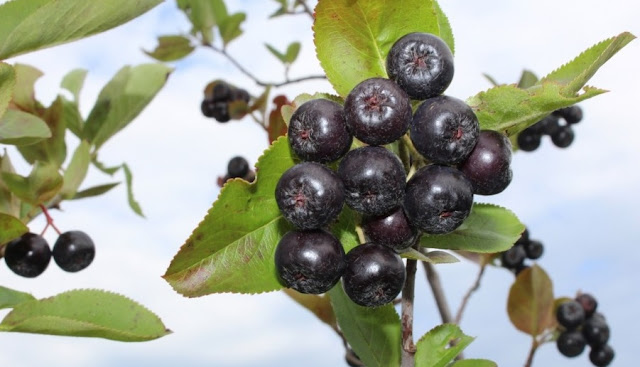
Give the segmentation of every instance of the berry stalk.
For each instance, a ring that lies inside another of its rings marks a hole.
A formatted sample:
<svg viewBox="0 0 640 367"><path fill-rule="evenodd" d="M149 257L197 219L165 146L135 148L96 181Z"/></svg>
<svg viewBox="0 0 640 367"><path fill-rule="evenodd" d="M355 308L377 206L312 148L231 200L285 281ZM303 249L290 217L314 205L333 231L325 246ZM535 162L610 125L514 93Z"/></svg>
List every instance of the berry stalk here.
<svg viewBox="0 0 640 367"><path fill-rule="evenodd" d="M404 287L402 291L401 311L402 337L402 367L413 367L415 363L414 357L416 349L413 339L413 318L415 287L415 276L417 268L417 260L408 259L406 265L406 279Z"/></svg>

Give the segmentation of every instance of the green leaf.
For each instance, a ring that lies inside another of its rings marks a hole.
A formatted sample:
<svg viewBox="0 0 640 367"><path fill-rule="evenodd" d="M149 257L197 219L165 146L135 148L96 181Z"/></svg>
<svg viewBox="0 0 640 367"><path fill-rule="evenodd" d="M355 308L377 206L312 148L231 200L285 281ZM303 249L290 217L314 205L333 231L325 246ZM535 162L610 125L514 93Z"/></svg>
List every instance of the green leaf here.
<svg viewBox="0 0 640 367"><path fill-rule="evenodd" d="M0 309L12 308L22 303L29 301L35 300L35 298L30 294L23 292L18 291L1 286L0 287Z"/></svg>
<svg viewBox="0 0 640 367"><path fill-rule="evenodd" d="M69 199L75 196L78 189L86 176L91 162L90 151L90 144L83 140L77 147L71 160L67 168L64 173L64 177L63 186L60 193L64 199Z"/></svg>
<svg viewBox="0 0 640 367"><path fill-rule="evenodd" d="M28 232L28 228L24 224L24 223L17 218L11 215L3 213L0 213L0 244L3 244L12 240L19 237L25 233Z"/></svg>
<svg viewBox="0 0 640 367"><path fill-rule="evenodd" d="M517 329L534 337L541 334L547 329L551 328L555 325L553 285L551 280L544 270L537 265L533 266L520 272L510 289L508 298L507 311L510 319L512 323Z"/></svg>
<svg viewBox="0 0 640 367"><path fill-rule="evenodd" d="M109 191L120 184L120 182L111 183L95 186L84 190L78 191L70 200L76 200L85 198L98 196L103 194Z"/></svg>
<svg viewBox="0 0 640 367"><path fill-rule="evenodd" d="M127 186L127 190L128 202L131 209L137 214L142 217L144 217L141 207L134 197L133 190L133 186L132 182L133 180L132 173L130 169L127 164L123 164L122 166L125 176L125 181Z"/></svg>
<svg viewBox="0 0 640 367"><path fill-rule="evenodd" d="M498 367L498 365L494 362L489 360L479 359L463 359L465 360L461 360L457 361L450 365L452 367Z"/></svg>
<svg viewBox="0 0 640 367"><path fill-rule="evenodd" d="M491 86L496 86L500 85L495 78L490 75L486 73L483 73L483 76L493 85Z"/></svg>
<svg viewBox="0 0 640 367"><path fill-rule="evenodd" d="M79 95L84 83L88 71L84 69L75 69L65 75L61 83L61 87L71 92L74 97L74 102L78 105L79 99Z"/></svg>
<svg viewBox="0 0 640 367"><path fill-rule="evenodd" d="M475 338L465 335L458 326L451 324L442 324L432 329L420 339L416 345L417 350L415 354L415 367L445 367L472 342ZM455 345L449 346L449 344L455 341Z"/></svg>
<svg viewBox="0 0 640 367"><path fill-rule="evenodd" d="M59 96L60 102L62 105L62 114L61 118L67 128L75 135L82 140L83 133L82 133L84 126L84 120L80 113L79 108L77 102L68 101L67 98L63 96Z"/></svg>
<svg viewBox="0 0 640 367"><path fill-rule="evenodd" d="M12 173L6 172L2 172L2 178L6 185L11 191L14 194L21 199L35 206L42 204L51 199L62 189L63 179L58 171L58 167L54 163L36 161L29 176L25 177Z"/></svg>
<svg viewBox="0 0 640 367"><path fill-rule="evenodd" d="M593 46L582 53L570 62L557 69L540 80L539 84L543 84L547 82L559 83L563 86L562 95L566 97L572 97L581 90L601 66L620 50L636 37L627 31L616 36L603 41Z"/></svg>
<svg viewBox="0 0 640 367"><path fill-rule="evenodd" d="M240 27L242 23L246 20L246 13L239 12L231 15L223 19L218 25L221 36L225 47L232 41L241 35L242 35L243 31Z"/></svg>
<svg viewBox="0 0 640 367"><path fill-rule="evenodd" d="M339 95L346 96L356 84L366 79L374 77L387 77L386 68L386 56L394 42L406 34L413 32L426 32L445 37L445 41L452 42L450 27L444 15L433 0L404 0L401 5L393 1L320 0L315 10L314 37L318 58L330 82ZM407 17L407 9L411 9L411 16ZM448 45L453 49L453 44Z"/></svg>
<svg viewBox="0 0 640 367"><path fill-rule="evenodd" d="M51 137L51 131L45 122L40 118L32 114L18 110L9 109L5 114L0 117L0 143L4 144L21 145L30 145Z"/></svg>
<svg viewBox="0 0 640 367"><path fill-rule="evenodd" d="M366 367L396 367L400 366L401 345L402 343L400 318L391 304L373 308L356 305L344 292L340 282L329 293L331 301L340 329L351 347Z"/></svg>
<svg viewBox="0 0 640 367"><path fill-rule="evenodd" d="M153 340L166 335L170 332L156 315L143 306L123 296L117 294L99 290L73 290L48 298L19 304L5 317L0 325L0 331L20 332L70 336L97 337L128 342Z"/></svg>
<svg viewBox="0 0 640 367"><path fill-rule="evenodd" d="M323 295L307 294L300 293L292 289L284 288L282 291L300 305L307 309L323 322L330 326L335 327L337 324L336 318L332 308L330 298L325 294Z"/></svg>
<svg viewBox="0 0 640 367"><path fill-rule="evenodd" d="M439 27L440 31L439 37L443 39L447 43L450 48L452 53L455 53L455 45L453 33L450 23L447 16L442 10L438 2L434 0L434 9L436 13Z"/></svg>
<svg viewBox="0 0 640 367"><path fill-rule="evenodd" d="M517 85L517 87L522 89L526 89L533 86L534 85L538 82L538 77L532 72L528 70L523 70L521 77Z"/></svg>
<svg viewBox="0 0 640 367"><path fill-rule="evenodd" d="M460 262L455 256L443 251L432 251L425 253L423 253L412 248L410 248L398 254L403 258L411 259L430 263L434 264L453 263Z"/></svg>
<svg viewBox="0 0 640 367"><path fill-rule="evenodd" d="M277 58L283 63L286 63L286 58L285 54L284 54L279 51L274 47L269 44L265 43L265 47Z"/></svg>
<svg viewBox="0 0 640 367"><path fill-rule="evenodd" d="M143 51L148 55L153 58L160 61L166 62L178 60L183 58L190 54L195 48L191 43L191 42L188 38L178 35L158 36L158 44L153 51Z"/></svg>
<svg viewBox="0 0 640 367"><path fill-rule="evenodd" d="M22 110L35 113L39 104L35 98L35 83L43 74L40 70L29 65L19 63L14 65L14 67L16 78L15 88L13 94L13 103L21 108Z"/></svg>
<svg viewBox="0 0 640 367"><path fill-rule="evenodd" d="M501 252L510 248L519 238L525 227L513 213L507 209L489 204L475 203L468 218L454 231L448 234L438 235L423 234L420 243L422 247L456 250L462 250L483 253Z"/></svg>
<svg viewBox="0 0 640 367"><path fill-rule="evenodd" d="M110 167L108 167L103 163L97 160L97 156L96 158L92 159L92 162L96 168L100 170L102 172L111 176L113 176L116 172L122 168L122 165Z"/></svg>
<svg viewBox="0 0 640 367"><path fill-rule="evenodd" d="M301 46L300 42L292 42L287 48L284 59L285 60L284 62L288 64L292 64L297 58L299 54L301 47Z"/></svg>
<svg viewBox="0 0 640 367"><path fill-rule="evenodd" d="M228 17L226 6L223 0L178 0L177 3L179 8L184 11L191 22L193 27L192 34L200 34L203 42L209 44L213 42L213 27L217 25L221 19Z"/></svg>
<svg viewBox="0 0 640 367"><path fill-rule="evenodd" d="M0 62L0 119L5 112L10 101L11 101L16 83L16 77L15 72L12 66L3 62Z"/></svg>
<svg viewBox="0 0 640 367"><path fill-rule="evenodd" d="M16 196L12 193L0 175L0 212L2 213L9 214L16 217L21 218L20 211L20 203ZM3 155L0 155L0 172L15 173L15 169L5 148Z"/></svg>
<svg viewBox="0 0 640 367"><path fill-rule="evenodd" d="M93 1L61 0L14 0L0 5L0 19L4 20L0 24L0 60L35 50L75 40L108 30L126 22L144 13L159 4L162 0L139 0L135 1L125 0Z"/></svg>
<svg viewBox="0 0 640 367"><path fill-rule="evenodd" d="M88 117L84 129L84 137L98 149L110 138L129 124L148 104L164 85L172 69L162 64L144 64L135 67L125 66L113 77L101 91L94 107Z"/></svg>
<svg viewBox="0 0 640 367"><path fill-rule="evenodd" d="M64 103L62 97L58 97L49 108L45 110L41 117L46 123L51 133L51 137L34 144L18 146L18 149L27 162L31 164L37 161L46 161L51 162L59 167L62 165L66 158L67 152L65 138L66 131L65 120L63 119Z"/></svg>

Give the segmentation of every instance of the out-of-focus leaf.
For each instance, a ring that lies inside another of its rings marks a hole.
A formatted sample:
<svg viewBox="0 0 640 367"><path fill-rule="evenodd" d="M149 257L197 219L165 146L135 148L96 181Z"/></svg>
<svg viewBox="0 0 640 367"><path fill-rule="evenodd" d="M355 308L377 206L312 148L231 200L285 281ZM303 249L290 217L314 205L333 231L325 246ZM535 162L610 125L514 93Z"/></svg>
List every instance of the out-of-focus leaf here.
<svg viewBox="0 0 640 367"><path fill-rule="evenodd" d="M35 83L43 74L40 70L29 65L19 63L14 65L14 67L16 78L15 88L13 94L13 103L25 111L32 112L36 112L36 110L39 105L35 98L35 91L34 89Z"/></svg>
<svg viewBox="0 0 640 367"><path fill-rule="evenodd" d="M520 272L510 289L508 298L507 311L512 324L519 330L535 337L555 325L553 286L552 281L543 269L537 265L531 267Z"/></svg>
<svg viewBox="0 0 640 367"><path fill-rule="evenodd" d="M0 62L0 119L6 110L9 103L12 98L14 89L16 82L16 77L15 72L12 66L3 62Z"/></svg>
<svg viewBox="0 0 640 367"><path fill-rule="evenodd" d="M246 14L242 12L238 12L230 15L220 22L218 26L225 47L232 41L241 35L242 35L243 31L240 27L242 23L246 20Z"/></svg>
<svg viewBox="0 0 640 367"><path fill-rule="evenodd" d="M82 199L85 198L98 196L103 194L109 191L120 184L120 182L116 182L114 183L100 185L88 188L77 192L71 199L72 200Z"/></svg>
<svg viewBox="0 0 640 367"><path fill-rule="evenodd" d="M63 118L64 106L63 97L59 96L50 107L45 110L41 117L45 122L51 132L51 137L43 140L35 144L25 145L18 146L18 149L27 162L31 164L37 161L50 162L60 167L66 159L67 152L65 138L66 130L65 121Z"/></svg>
<svg viewBox="0 0 640 367"><path fill-rule="evenodd" d="M17 238L28 231L28 228L24 224L24 223L17 218L11 215L3 213L0 213L0 244L3 244L16 238ZM0 299L0 304L2 303L2 300ZM0 291L0 297L2 297Z"/></svg>
<svg viewBox="0 0 640 367"><path fill-rule="evenodd" d="M51 137L51 131L45 122L35 115L22 111L9 109L5 114L0 117L0 143L4 144L21 145L30 145Z"/></svg>
<svg viewBox="0 0 640 367"><path fill-rule="evenodd" d="M74 97L74 101L77 105L79 102L79 95L82 88L88 71L85 69L75 69L65 75L61 83L61 87L71 92Z"/></svg>
<svg viewBox="0 0 640 367"><path fill-rule="evenodd" d="M58 170L58 166L52 163L36 161L29 176L25 177L12 173L6 172L2 172L2 179L11 192L21 199L35 206L42 204L54 197L59 192L62 187L63 179Z"/></svg>
<svg viewBox="0 0 640 367"><path fill-rule="evenodd" d="M78 189L86 176L91 162L90 151L90 144L83 140L77 147L71 160L67 168L64 173L63 180L63 186L60 193L64 199L69 199L75 196Z"/></svg>
<svg viewBox="0 0 640 367"><path fill-rule="evenodd" d="M518 88L525 89L535 85L538 80L538 77L532 72L528 70L523 70L522 74L519 81L517 85Z"/></svg>
<svg viewBox="0 0 640 367"><path fill-rule="evenodd" d="M158 44L153 51L143 51L149 56L157 60L165 62L175 61L183 58L190 54L195 48L189 39L183 36L177 35L158 36Z"/></svg>

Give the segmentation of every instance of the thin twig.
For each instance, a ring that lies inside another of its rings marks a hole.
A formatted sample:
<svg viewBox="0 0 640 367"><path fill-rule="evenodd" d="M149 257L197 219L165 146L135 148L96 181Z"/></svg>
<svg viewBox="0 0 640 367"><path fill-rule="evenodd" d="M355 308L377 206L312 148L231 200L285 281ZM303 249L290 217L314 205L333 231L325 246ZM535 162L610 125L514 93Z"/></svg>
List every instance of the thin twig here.
<svg viewBox="0 0 640 367"><path fill-rule="evenodd" d="M298 0L298 4L299 4L304 8L304 12L308 14L311 18L313 20L315 20L314 12L313 11L308 5L306 2L306 0Z"/></svg>
<svg viewBox="0 0 640 367"><path fill-rule="evenodd" d="M474 283L466 293L462 300L455 317L455 323L459 325L461 321L464 311L472 294L479 289L480 285L486 266L485 264L481 264L479 272Z"/></svg>
<svg viewBox="0 0 640 367"><path fill-rule="evenodd" d="M524 367L531 367L533 362L533 359L539 345L539 344L536 338L534 337L532 340L532 344L528 355L527 360Z"/></svg>
<svg viewBox="0 0 640 367"><path fill-rule="evenodd" d="M413 339L413 313L414 307L415 277L417 265L417 260L408 259L406 266L406 279L402 294L401 310L402 330L402 367L413 367L415 363L414 358L416 348Z"/></svg>
<svg viewBox="0 0 640 367"><path fill-rule="evenodd" d="M453 319L446 299L439 276L435 269L433 265L427 262L422 262L426 273L427 279L429 283L431 288L443 323L452 323Z"/></svg>

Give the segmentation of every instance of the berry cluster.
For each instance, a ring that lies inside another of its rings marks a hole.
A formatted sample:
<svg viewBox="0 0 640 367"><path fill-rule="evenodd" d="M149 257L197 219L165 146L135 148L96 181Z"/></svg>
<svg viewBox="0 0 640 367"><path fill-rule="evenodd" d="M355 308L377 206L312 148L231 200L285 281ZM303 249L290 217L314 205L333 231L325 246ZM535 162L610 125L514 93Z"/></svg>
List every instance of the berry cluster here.
<svg viewBox="0 0 640 367"><path fill-rule="evenodd" d="M528 230L526 227L525 230L511 249L504 251L501 255L501 263L503 267L512 271L517 275L523 270L530 267L524 263L526 259L535 260L539 259L542 255L544 251L543 245L539 240L530 239Z"/></svg>
<svg viewBox="0 0 640 367"><path fill-rule="evenodd" d="M328 99L315 99L302 104L292 115L288 129L288 139L293 152L304 161L286 171L279 180L275 192L276 201L284 217L297 228L283 237L276 249L275 260L278 274L284 285L304 293L323 293L335 285L342 276L345 293L357 304L373 307L391 302L401 292L405 279L404 264L397 252L414 245L420 231L432 234L448 233L460 226L470 213L474 194L490 195L502 192L511 181L511 145L507 137L495 131L479 131L478 121L472 109L462 101L442 94L453 79L453 57L446 43L436 36L424 33L411 33L398 40L392 47L387 58L387 71L390 78L370 78L356 85L346 97L344 107ZM344 204L361 214L363 231L369 242L356 247L345 255L340 241L325 229L340 213ZM413 147L430 164L419 168L409 180L402 162L394 153L382 146L394 142L409 132ZM368 145L350 150L354 138ZM412 114L411 99L424 101ZM336 173L324 164L340 160Z"/></svg>
<svg viewBox="0 0 640 367"><path fill-rule="evenodd" d="M231 159L228 163L227 168L227 172L224 177L218 177L218 186L222 187L228 180L235 178L241 178L251 183L255 180L255 171L251 170L248 162L245 158L240 156L236 156Z"/></svg>
<svg viewBox="0 0 640 367"><path fill-rule="evenodd" d="M556 312L556 317L562 331L556 341L557 347L561 354L567 357L575 357L581 354L584 350L587 344L591 347L589 358L591 362L594 366L601 367L608 366L614 358L614 352L608 343L610 335L610 329L604 317L601 313L595 312L597 307L597 301L591 294L579 294L575 299L563 303L558 306Z"/></svg>
<svg viewBox="0 0 640 367"><path fill-rule="evenodd" d="M219 80L209 84L205 90L205 96L201 104L201 108L202 114L206 117L213 118L222 123L226 123L231 119L230 108L230 104L239 101L246 103L248 103L250 99L250 95L245 89L237 88L223 81Z"/></svg>
<svg viewBox="0 0 640 367"><path fill-rule="evenodd" d="M570 146L574 139L573 125L581 121L583 117L582 109L578 106L569 106L555 111L533 125L524 130L518 135L517 141L520 149L528 152L536 150L541 145L541 139L543 135L548 135L555 146L562 148ZM565 123L563 124L560 123L561 118Z"/></svg>
<svg viewBox="0 0 640 367"><path fill-rule="evenodd" d="M46 240L40 235L30 232L26 233L20 237L9 242L4 249L4 255L5 261L10 270L21 276L31 278L36 277L43 273L47 267L52 257L57 265L63 270L69 272L77 272L89 266L93 260L95 255L95 247L93 242L87 234L81 231L69 231L64 233L60 234L54 245L52 251Z"/></svg>

